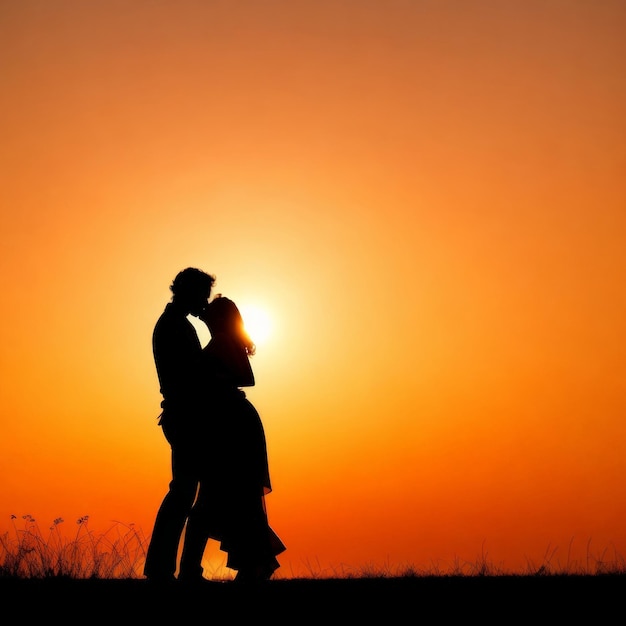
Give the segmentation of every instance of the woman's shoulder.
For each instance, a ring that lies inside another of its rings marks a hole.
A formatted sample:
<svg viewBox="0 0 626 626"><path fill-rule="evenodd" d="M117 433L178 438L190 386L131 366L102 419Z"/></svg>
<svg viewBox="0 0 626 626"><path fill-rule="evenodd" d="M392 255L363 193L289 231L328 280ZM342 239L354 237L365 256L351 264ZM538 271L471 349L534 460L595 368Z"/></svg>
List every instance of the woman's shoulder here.
<svg viewBox="0 0 626 626"><path fill-rule="evenodd" d="M220 354L231 352L236 352L241 350L241 346L238 345L234 338L225 333L216 333L211 338L206 346L206 350L213 353Z"/></svg>
<svg viewBox="0 0 626 626"><path fill-rule="evenodd" d="M214 335L206 346L206 350L209 360L209 365L218 378L229 381L236 386L255 386L255 381L254 376L248 355L244 347L233 338L226 334L219 333Z"/></svg>

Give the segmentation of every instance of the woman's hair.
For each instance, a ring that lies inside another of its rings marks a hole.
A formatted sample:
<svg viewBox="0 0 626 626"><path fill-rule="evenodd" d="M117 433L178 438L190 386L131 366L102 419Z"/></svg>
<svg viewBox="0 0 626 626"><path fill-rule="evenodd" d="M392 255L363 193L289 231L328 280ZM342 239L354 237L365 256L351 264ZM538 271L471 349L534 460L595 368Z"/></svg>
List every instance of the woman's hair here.
<svg viewBox="0 0 626 626"><path fill-rule="evenodd" d="M190 267L179 272L174 279L170 287L172 294L184 300L205 292L209 296L216 279L216 277L196 268Z"/></svg>
<svg viewBox="0 0 626 626"><path fill-rule="evenodd" d="M207 310L207 324L211 334L222 332L228 334L241 344L249 356L255 355L256 347L245 328L243 319L239 310L235 303L227 297L218 294L209 304Z"/></svg>

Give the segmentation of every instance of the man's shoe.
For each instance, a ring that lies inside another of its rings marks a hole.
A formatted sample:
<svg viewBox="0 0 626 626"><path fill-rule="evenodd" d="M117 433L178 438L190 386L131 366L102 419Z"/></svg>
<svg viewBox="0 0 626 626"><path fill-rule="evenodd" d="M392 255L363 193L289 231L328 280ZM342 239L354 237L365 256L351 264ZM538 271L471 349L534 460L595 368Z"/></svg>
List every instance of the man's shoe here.
<svg viewBox="0 0 626 626"><path fill-rule="evenodd" d="M194 584L192 585L200 584L209 583L210 581L199 574L194 575L184 574L179 574L179 575L177 580L182 583L187 584Z"/></svg>
<svg viewBox="0 0 626 626"><path fill-rule="evenodd" d="M175 583L177 580L174 575L166 575L161 574L157 575L146 575L147 580L152 583L157 584L168 584Z"/></svg>
<svg viewBox="0 0 626 626"><path fill-rule="evenodd" d="M165 572L153 571L155 572L144 572L143 574L151 583L160 584L167 584L176 582L176 575Z"/></svg>

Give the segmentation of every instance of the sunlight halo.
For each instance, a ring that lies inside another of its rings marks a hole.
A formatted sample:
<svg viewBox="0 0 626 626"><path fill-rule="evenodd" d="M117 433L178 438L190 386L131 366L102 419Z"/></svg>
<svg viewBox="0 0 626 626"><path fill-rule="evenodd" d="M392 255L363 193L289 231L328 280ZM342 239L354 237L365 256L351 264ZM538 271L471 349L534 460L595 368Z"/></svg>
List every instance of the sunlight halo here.
<svg viewBox="0 0 626 626"><path fill-rule="evenodd" d="M261 346L267 343L271 336L272 332L272 325L270 316L266 310L254 305L245 304L239 307L243 318L245 327L253 341L257 346Z"/></svg>

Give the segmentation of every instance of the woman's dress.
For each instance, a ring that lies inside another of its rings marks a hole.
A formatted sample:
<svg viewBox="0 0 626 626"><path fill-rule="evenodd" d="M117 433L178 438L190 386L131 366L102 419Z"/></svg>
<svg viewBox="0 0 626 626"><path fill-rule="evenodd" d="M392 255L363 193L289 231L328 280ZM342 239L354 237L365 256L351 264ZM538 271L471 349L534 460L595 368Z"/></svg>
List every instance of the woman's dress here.
<svg viewBox="0 0 626 626"><path fill-rule="evenodd" d="M214 506L211 515L210 537L220 541L220 549L227 553L227 567L260 578L269 578L279 566L276 556L287 548L269 525L264 497L272 491L265 433L259 413L240 387L254 386L254 378L247 353L227 335L219 333L213 336L205 351L206 355L209 385L209 437L212 442L211 453L206 455L206 476L202 481L211 492Z"/></svg>

